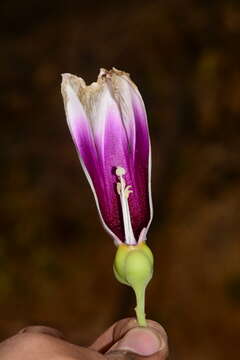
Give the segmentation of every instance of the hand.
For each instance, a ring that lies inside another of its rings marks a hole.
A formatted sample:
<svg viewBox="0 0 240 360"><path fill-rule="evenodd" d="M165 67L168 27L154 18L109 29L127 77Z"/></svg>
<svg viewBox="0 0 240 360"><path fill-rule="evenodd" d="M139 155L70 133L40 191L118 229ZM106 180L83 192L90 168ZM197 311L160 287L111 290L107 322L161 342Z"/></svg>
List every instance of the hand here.
<svg viewBox="0 0 240 360"><path fill-rule="evenodd" d="M38 326L28 327L22 330L14 336L0 343L0 359L3 360L139 360L143 360L145 355L150 360L166 360L168 353L167 336L163 328L156 322L149 320L147 328L138 327L135 319L129 318L118 321L107 330L89 347L83 347L69 343L64 339L63 335L56 330L48 327Z"/></svg>

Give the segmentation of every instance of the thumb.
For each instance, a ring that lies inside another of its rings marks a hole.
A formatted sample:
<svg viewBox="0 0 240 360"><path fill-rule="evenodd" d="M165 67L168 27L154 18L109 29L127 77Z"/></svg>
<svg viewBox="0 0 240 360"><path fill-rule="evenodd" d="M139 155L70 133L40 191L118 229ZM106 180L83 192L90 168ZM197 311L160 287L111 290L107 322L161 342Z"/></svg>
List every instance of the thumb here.
<svg viewBox="0 0 240 360"><path fill-rule="evenodd" d="M168 351L167 340L166 336L155 328L145 327L147 328L140 327L136 327L131 329L118 341L113 345L105 355L110 359L118 360L131 359L139 359L145 356L152 360L163 360L167 359Z"/></svg>

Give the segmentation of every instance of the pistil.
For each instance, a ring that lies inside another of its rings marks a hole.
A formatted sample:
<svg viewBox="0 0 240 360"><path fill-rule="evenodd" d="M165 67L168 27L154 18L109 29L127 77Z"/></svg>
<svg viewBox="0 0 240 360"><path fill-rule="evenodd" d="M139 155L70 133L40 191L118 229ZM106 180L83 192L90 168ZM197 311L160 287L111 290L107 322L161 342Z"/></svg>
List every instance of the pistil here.
<svg viewBox="0 0 240 360"><path fill-rule="evenodd" d="M129 195L133 192L131 189L131 185L126 185L126 182L123 177L126 173L125 169L122 167L118 166L116 169L116 174L119 180L117 183L117 191L120 197L123 219L125 238L125 243L128 245L136 245L136 241L134 235L132 227L130 214L128 201Z"/></svg>

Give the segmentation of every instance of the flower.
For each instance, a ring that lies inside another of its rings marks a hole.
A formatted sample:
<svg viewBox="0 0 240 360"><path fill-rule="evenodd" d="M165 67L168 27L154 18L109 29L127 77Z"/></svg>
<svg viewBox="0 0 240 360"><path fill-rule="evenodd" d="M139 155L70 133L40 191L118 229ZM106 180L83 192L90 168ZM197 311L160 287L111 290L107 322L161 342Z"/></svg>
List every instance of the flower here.
<svg viewBox="0 0 240 360"><path fill-rule="evenodd" d="M151 173L151 150L147 119L145 108L142 98L136 86L131 80L128 74L114 68L109 71L101 68L97 81L87 87L83 79L71 74L63 74L62 87L62 92L68 126L77 150L82 167L93 191L100 217L105 228L113 238L116 244L136 245L146 240L146 235L152 219L152 205L150 181Z"/></svg>

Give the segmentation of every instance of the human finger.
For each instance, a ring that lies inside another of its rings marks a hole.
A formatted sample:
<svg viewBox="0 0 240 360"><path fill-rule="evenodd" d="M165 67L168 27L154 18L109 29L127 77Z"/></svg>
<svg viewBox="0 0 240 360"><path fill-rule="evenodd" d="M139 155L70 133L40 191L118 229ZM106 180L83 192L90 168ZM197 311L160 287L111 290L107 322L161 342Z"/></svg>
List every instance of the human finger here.
<svg viewBox="0 0 240 360"><path fill-rule="evenodd" d="M30 327L22 330L12 337L0 343L0 360L46 360L61 360L65 359L72 360L104 360L104 356L90 349L75 345L66 341L59 337L59 333L57 330L45 327Z"/></svg>
<svg viewBox="0 0 240 360"><path fill-rule="evenodd" d="M167 358L168 350L167 334L161 325L154 321L148 320L148 327L139 327L135 318L130 318L121 320L113 325L94 342L91 346L91 348L102 353L106 353L106 357L123 357L129 356L129 353L141 356L155 356L158 352L157 358L162 360Z"/></svg>

